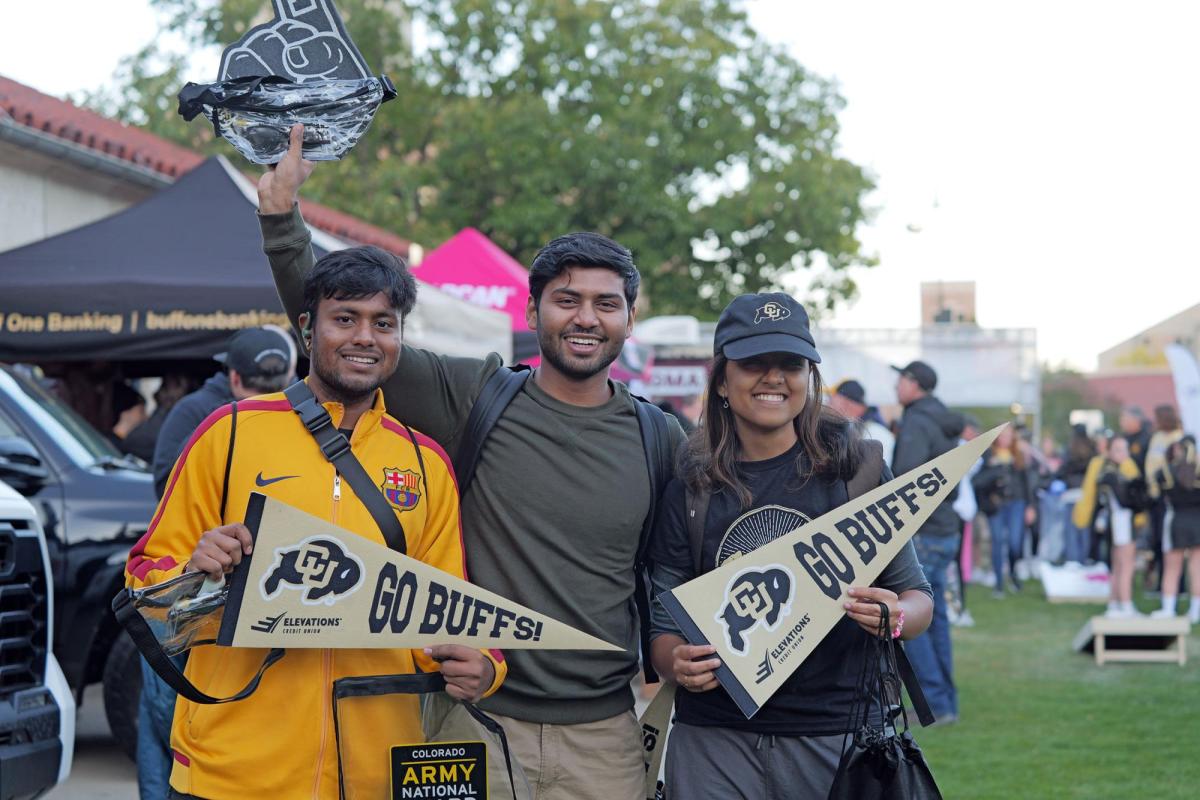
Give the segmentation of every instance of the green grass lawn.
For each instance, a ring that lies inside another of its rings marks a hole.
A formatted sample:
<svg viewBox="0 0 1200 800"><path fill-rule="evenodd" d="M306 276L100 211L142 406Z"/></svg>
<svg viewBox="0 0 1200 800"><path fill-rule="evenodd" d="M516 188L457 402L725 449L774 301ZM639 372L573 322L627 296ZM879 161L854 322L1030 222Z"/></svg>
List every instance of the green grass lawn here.
<svg viewBox="0 0 1200 800"><path fill-rule="evenodd" d="M1039 583L1029 581L1021 594L994 601L988 589L971 586L967 603L977 624L972 628L953 628L955 675L959 691L960 721L950 726L913 730L947 800L966 798L1115 798L1124 799L1200 798L1200 637L1189 637L1188 664L1108 664L1097 668L1091 655L1072 651L1072 638L1091 615L1104 612L1101 605L1053 605L1045 600ZM1152 601L1144 602L1143 611L1156 607Z"/></svg>

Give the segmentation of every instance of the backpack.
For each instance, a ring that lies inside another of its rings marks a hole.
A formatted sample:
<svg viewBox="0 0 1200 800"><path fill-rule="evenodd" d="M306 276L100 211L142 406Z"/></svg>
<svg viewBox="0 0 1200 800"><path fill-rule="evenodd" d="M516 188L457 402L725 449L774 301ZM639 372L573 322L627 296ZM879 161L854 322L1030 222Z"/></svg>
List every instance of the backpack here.
<svg viewBox="0 0 1200 800"><path fill-rule="evenodd" d="M658 682L658 677L649 660L650 644L649 640L651 597L648 549L659 499L673 476L674 460L669 427L665 412L643 398L632 395L651 482L650 507L641 529L634 565L635 583L634 597L638 613L645 679L647 683ZM485 382L469 414L460 443L452 459L461 498L466 496L488 436L506 408L521 390L532 371L528 365L501 366Z"/></svg>

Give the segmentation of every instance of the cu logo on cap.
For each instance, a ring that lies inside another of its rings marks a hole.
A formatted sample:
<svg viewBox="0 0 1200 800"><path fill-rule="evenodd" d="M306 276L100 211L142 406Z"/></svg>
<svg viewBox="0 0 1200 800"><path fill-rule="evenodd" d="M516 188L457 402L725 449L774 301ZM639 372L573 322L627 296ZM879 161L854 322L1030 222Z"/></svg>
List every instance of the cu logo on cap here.
<svg viewBox="0 0 1200 800"><path fill-rule="evenodd" d="M765 319L772 321L778 321L790 317L791 313L788 309L779 303L771 301L756 310L754 323L758 324Z"/></svg>

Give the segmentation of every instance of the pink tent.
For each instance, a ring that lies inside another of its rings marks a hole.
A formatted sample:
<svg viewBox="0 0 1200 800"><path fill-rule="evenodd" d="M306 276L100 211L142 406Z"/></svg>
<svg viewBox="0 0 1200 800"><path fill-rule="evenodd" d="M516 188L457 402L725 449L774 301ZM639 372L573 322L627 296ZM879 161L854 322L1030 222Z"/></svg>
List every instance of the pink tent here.
<svg viewBox="0 0 1200 800"><path fill-rule="evenodd" d="M413 270L417 278L467 302L508 313L512 321L512 330L526 333L525 311L528 294L528 273L526 269L479 231L469 226L428 254L419 266Z"/></svg>

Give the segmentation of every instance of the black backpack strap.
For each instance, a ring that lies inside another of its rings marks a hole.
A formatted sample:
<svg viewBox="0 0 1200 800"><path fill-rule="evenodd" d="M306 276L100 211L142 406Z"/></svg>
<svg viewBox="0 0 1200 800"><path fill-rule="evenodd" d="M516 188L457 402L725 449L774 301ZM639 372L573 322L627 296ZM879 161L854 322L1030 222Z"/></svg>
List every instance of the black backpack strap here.
<svg viewBox="0 0 1200 800"><path fill-rule="evenodd" d="M711 492L706 489L694 492L690 487L686 491L686 524L694 572L696 576L703 574L702 553L704 533L711 496Z"/></svg>
<svg viewBox="0 0 1200 800"><path fill-rule="evenodd" d="M488 435L506 408L520 391L531 374L529 365L518 365L513 367L501 366L488 377L475 400L464 428L453 462L460 498L465 496L472 479Z"/></svg>
<svg viewBox="0 0 1200 800"><path fill-rule="evenodd" d="M864 440L861 444L863 448L863 457L858 469L846 483L848 500L853 500L879 485L884 464L881 443L874 440ZM935 720L919 681L902 645L898 641L895 650L896 662L900 675L919 720L923 726L929 726Z"/></svg>
<svg viewBox="0 0 1200 800"><path fill-rule="evenodd" d="M191 683L166 654L146 621L136 609L133 600L135 591L127 589L119 593L111 603L114 616L128 634L149 665L163 681L182 697L197 704L220 704L242 700L252 694L257 688L266 670L282 658L286 652L280 647L269 650L256 673L242 690L231 696L222 698L211 696L201 691Z"/></svg>
<svg viewBox="0 0 1200 800"><path fill-rule="evenodd" d="M220 511L220 519L223 525L225 519L231 470L236 436L237 412L238 405L236 400L231 403L230 426L230 432L223 480Z"/></svg>
<svg viewBox="0 0 1200 800"><path fill-rule="evenodd" d="M351 450L349 441L333 424L330 416L323 406L318 402L306 383L300 381L289 386L284 393L293 409L316 441L325 457L344 478L377 523L389 548L402 554L406 554L406 541L403 527L378 487L367 474L365 469ZM415 447L415 436L408 431Z"/></svg>
<svg viewBox="0 0 1200 800"><path fill-rule="evenodd" d="M650 661L651 591L648 552L659 500L673 475L674 455L671 444L670 428L664 411L651 403L635 396L634 403L651 485L650 504L640 532L634 567L635 588L634 597L637 608L645 679L648 684L658 682L659 678Z"/></svg>

